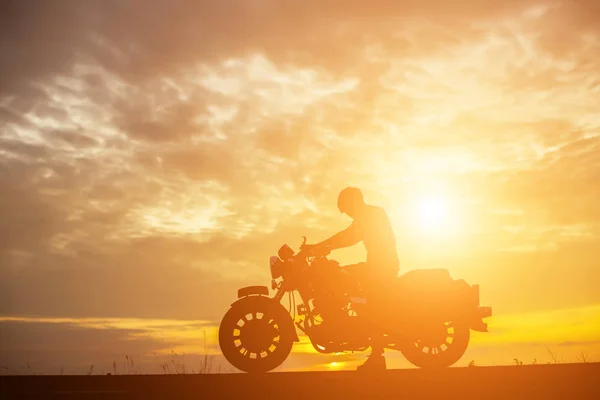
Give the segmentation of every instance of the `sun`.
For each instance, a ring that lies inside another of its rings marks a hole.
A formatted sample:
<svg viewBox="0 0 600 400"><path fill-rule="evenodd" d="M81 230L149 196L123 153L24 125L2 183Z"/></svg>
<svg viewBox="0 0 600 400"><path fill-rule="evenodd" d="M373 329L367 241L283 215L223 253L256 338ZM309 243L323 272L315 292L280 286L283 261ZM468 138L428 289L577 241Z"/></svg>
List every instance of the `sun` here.
<svg viewBox="0 0 600 400"><path fill-rule="evenodd" d="M449 204L448 199L442 197L429 196L420 198L415 203L414 214L414 223L421 231L432 234L440 234L445 233L451 228Z"/></svg>
<svg viewBox="0 0 600 400"><path fill-rule="evenodd" d="M343 362L339 362L333 361L334 362L330 362L327 366L331 369L339 369L343 367L344 365L344 363Z"/></svg>

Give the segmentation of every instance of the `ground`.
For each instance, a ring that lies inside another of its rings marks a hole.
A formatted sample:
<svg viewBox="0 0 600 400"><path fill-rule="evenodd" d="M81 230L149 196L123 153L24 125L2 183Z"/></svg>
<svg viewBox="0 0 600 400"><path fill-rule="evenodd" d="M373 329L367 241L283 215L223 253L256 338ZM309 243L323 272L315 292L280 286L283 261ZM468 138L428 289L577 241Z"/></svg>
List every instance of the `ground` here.
<svg viewBox="0 0 600 400"><path fill-rule="evenodd" d="M412 370L391 370L372 376L361 374L354 371L270 373L261 375L237 374L179 375L64 376L0 376L1 399L24 398L30 399L61 398L101 398L105 399L158 398L193 398L216 399L226 398L245 399L276 399L307 398L311 400L322 399L362 399L366 398L435 399L600 399L600 363L586 363L496 367L481 367L451 368L438 371Z"/></svg>

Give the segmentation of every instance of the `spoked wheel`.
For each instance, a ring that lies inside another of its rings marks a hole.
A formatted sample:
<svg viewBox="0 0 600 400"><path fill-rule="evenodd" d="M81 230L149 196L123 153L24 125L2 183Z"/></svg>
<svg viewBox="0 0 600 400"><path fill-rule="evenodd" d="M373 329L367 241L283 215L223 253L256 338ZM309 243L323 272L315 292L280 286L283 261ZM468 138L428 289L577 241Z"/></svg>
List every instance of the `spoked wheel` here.
<svg viewBox="0 0 600 400"><path fill-rule="evenodd" d="M425 368L448 367L454 364L462 357L468 346L470 338L470 329L468 326L451 322L446 322L416 340L409 341L402 346L400 350L407 360L418 367Z"/></svg>
<svg viewBox="0 0 600 400"><path fill-rule="evenodd" d="M245 372L254 373L268 372L283 363L291 351L295 335L290 331L291 321L287 312L280 304L275 304L268 298L253 297L242 300L228 310L221 322L219 330L219 345L224 356L234 367Z"/></svg>

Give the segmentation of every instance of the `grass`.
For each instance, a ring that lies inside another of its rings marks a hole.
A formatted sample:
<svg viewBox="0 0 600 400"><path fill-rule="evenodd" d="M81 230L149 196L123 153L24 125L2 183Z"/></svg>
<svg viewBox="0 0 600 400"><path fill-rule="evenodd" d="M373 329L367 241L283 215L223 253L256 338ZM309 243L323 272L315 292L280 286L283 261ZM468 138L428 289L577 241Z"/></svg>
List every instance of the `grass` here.
<svg viewBox="0 0 600 400"><path fill-rule="evenodd" d="M547 351L550 356L550 361L547 362L547 364L558 364L562 362L559 359L557 353L552 351L547 345L544 345ZM585 351L581 350L579 354L575 357L578 363L586 363L590 362L588 355ZM523 361L515 357L513 358L513 362L516 366L520 366L525 365ZM467 365L467 367L477 367L475 360L471 360ZM530 365L538 365L538 362L537 358L534 358Z"/></svg>
<svg viewBox="0 0 600 400"><path fill-rule="evenodd" d="M168 375L209 374L230 373L234 371L228 366L224 366L220 363L216 361L215 357L208 354L208 347L206 343L206 333L204 333L204 352L200 364L195 368L190 368L186 361L186 354L172 351L166 361L159 364L162 373ZM114 360L112 364L112 371L105 375L134 375L143 373L136 363L132 355L126 353L121 364ZM36 375L30 363L25 363L21 371L16 371L7 366L0 366L1 375ZM550 358L547 364L559 364L563 360L545 344L545 347ZM581 350L575 358L578 363L589 363L591 361L588 355L585 351ZM85 372L85 375L93 375L95 371L95 367L92 363ZM524 361L515 357L512 363L517 366L525 365ZM467 367L478 367L475 360L468 361ZM539 361L535 357L529 365L537 365ZM59 369L59 375L64 375L64 366ZM101 376L105 374L104 371L100 371Z"/></svg>
<svg viewBox="0 0 600 400"><path fill-rule="evenodd" d="M186 362L185 353L178 353L172 351L167 361L159 364L161 372L164 374L170 375L228 373L233 372L231 368L224 366L217 362L214 357L205 353L200 364L195 368L190 368ZM141 368L135 364L134 358L130 355L126 354L120 368L119 363L115 360L112 364L112 371L106 374L102 371L98 372L95 365L91 364L83 373L88 376L96 374L107 375L137 375L143 373ZM0 367L0 375L36 375L31 365L27 363L19 370L6 366ZM61 367L57 375L65 375L65 368Z"/></svg>
<svg viewBox="0 0 600 400"><path fill-rule="evenodd" d="M215 362L213 357L209 356L206 338L206 330L203 334L204 338L204 353L202 361L198 368L189 370L185 362L185 353L179 354L173 351L172 350L170 358L167 362L159 364L164 374L205 374L227 372L232 372L226 368L222 368L222 365Z"/></svg>
<svg viewBox="0 0 600 400"><path fill-rule="evenodd" d="M185 354L180 355L172 351L171 353L171 357L169 361L160 365L161 369L163 370L164 374L186 374L187 372L185 361ZM181 358L181 362L180 360L179 356Z"/></svg>
<svg viewBox="0 0 600 400"><path fill-rule="evenodd" d="M196 374L229 373L234 371L227 366L224 366L215 360L215 357L209 355L206 337L206 331L203 332L204 346L204 352L200 364L195 368L190 368L186 362L185 353L177 353L172 350L167 361L158 364L163 374L173 375L192 374ZM95 371L101 375L135 375L143 373L140 366L136 364L134 357L130 354L126 354L120 363L113 359L112 366L112 371L105 374L105 371L97 371L93 363L85 370L84 374L89 376L94 374ZM32 366L28 363L24 363L24 373L21 367L19 372L14 368L7 366L0 366L0 375L35 375ZM61 366L58 375L64 375L65 370L64 366Z"/></svg>

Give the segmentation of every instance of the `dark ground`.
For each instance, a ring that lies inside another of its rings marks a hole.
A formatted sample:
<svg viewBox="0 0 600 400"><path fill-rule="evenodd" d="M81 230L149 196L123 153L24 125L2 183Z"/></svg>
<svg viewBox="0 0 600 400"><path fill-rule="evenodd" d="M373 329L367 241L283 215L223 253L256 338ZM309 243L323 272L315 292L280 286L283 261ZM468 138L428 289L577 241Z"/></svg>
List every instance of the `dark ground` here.
<svg viewBox="0 0 600 400"><path fill-rule="evenodd" d="M490 367L452 368L438 371L410 370L390 370L370 377L353 371L272 373L256 376L245 374L191 375L130 375L106 376L0 376L0 399L40 399L53 398L110 399L153 398L176 399L219 399L223 398L246 399L279 399L302 398L310 400L325 399L349 399L384 398L413 399L417 398L436 399L600 399L600 363L566 364Z"/></svg>

